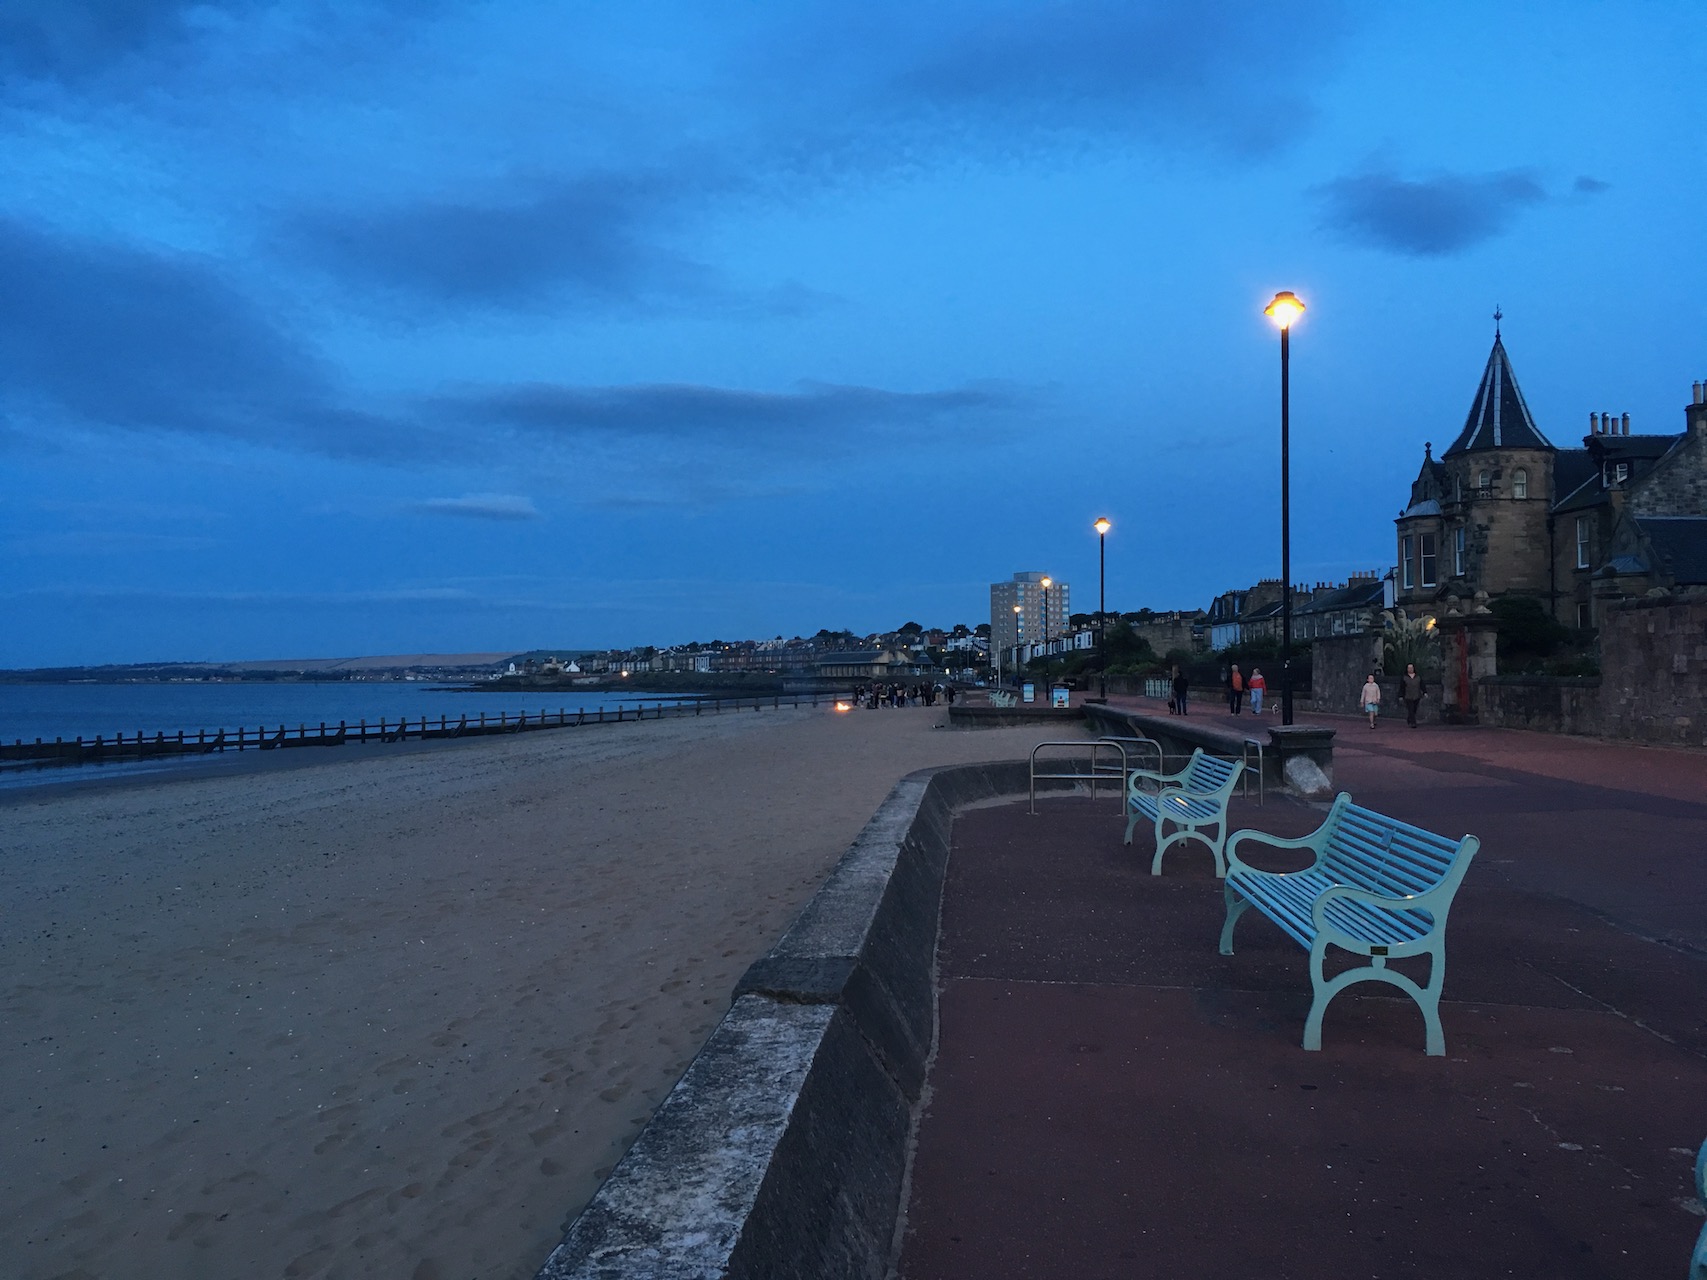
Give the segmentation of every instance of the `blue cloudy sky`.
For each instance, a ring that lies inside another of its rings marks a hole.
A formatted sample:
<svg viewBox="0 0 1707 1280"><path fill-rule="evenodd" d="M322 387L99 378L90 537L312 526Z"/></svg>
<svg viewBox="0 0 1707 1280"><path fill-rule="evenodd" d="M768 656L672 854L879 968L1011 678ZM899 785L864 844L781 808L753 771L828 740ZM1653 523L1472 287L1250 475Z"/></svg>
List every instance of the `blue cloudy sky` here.
<svg viewBox="0 0 1707 1280"><path fill-rule="evenodd" d="M1260 308L1281 287L1310 305L1293 338L1293 566L1301 581L1392 563L1392 521L1429 439L1440 449L1461 426L1502 305L1505 338L1531 409L1556 443L1581 437L1591 410L1631 411L1637 430L1679 430L1691 380L1707 376L1706 17L1699 0L1643 3L1247 3L1240 0L724 4L415 0L11 0L0 13L0 665L619 645L981 620L990 582L1032 568L1072 581L1078 608L1095 606L1095 516L1109 515L1109 607L1189 607L1278 569L1278 343Z"/></svg>

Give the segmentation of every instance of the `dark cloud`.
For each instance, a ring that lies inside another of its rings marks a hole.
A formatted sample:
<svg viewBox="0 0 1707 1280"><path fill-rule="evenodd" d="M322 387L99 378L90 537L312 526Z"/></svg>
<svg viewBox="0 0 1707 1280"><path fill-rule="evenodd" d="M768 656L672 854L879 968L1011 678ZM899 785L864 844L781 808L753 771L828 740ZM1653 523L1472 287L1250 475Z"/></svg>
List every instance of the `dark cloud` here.
<svg viewBox="0 0 1707 1280"><path fill-rule="evenodd" d="M568 295L608 304L649 295L690 295L708 287L708 270L659 244L659 232L673 221L685 194L703 192L706 182L686 169L669 175L591 174L489 202L463 201L424 202L378 210L324 210L298 216L286 233L317 264L353 285L449 305L540 306Z"/></svg>
<svg viewBox="0 0 1707 1280"><path fill-rule="evenodd" d="M141 430L217 437L341 456L389 456L432 448L416 426L338 403L331 372L263 308L232 284L215 260L128 244L53 234L13 219L0 220L0 414L16 430L42 438L67 428Z"/></svg>
<svg viewBox="0 0 1707 1280"><path fill-rule="evenodd" d="M785 58L773 44L758 50L758 60L784 71L753 79L830 113L848 112L847 149L889 153L890 162L919 154L896 144L907 138L927 148L942 139L958 150L1025 147L1028 134L1065 132L1151 141L1204 142L1239 153L1269 152L1308 126L1312 113L1309 84L1338 48L1350 25L1349 11L1339 0L1309 0L1283 7L1257 0L1059 0L1048 3L979 3L823 5L789 35L796 46ZM793 101L771 105L779 119L797 119L800 108ZM861 129L875 129L877 138L860 139Z"/></svg>
<svg viewBox="0 0 1707 1280"><path fill-rule="evenodd" d="M987 387L921 392L898 392L869 387L805 383L792 392L773 393L679 384L597 387L532 384L437 397L425 406L431 417L480 423L548 437L641 440L673 439L700 443L790 447L816 453L827 444L856 448L873 441L877 433L918 428L945 417L964 414L998 414L1015 406L1018 398L1009 390Z"/></svg>
<svg viewBox="0 0 1707 1280"><path fill-rule="evenodd" d="M741 298L676 242L697 231L708 208L746 199L790 199L850 172L886 171L1057 146L1062 134L1209 145L1243 154L1272 151L1308 125L1310 76L1330 59L1350 24L1340 0L1304 0L1283 10L1259 0L1059 0L1055 3L953 3L924 7L881 0L869 6L821 5L766 16L744 35L730 23L733 52L720 64L730 113L711 126L679 121L704 149L685 155L674 131L639 137L634 167L525 180L479 193L375 207L322 207L289 219L284 238L312 262L365 295L439 308L585 306L603 309L700 303L775 313L798 304L785 293Z"/></svg>
<svg viewBox="0 0 1707 1280"><path fill-rule="evenodd" d="M219 263L196 256L52 234L14 220L0 223L0 419L41 439L72 430L128 430L210 437L338 457L409 461L445 456L480 438L526 435L546 442L593 438L614 445L673 437L717 448L786 443L796 451L857 446L877 433L903 431L955 415L997 416L1016 405L1014 392L993 386L904 393L871 387L809 384L778 393L689 385L594 387L529 384L448 392L388 411L348 404L332 374L285 327L228 281ZM432 501L418 509L434 514L516 519L537 517L528 500L488 494Z"/></svg>
<svg viewBox="0 0 1707 1280"><path fill-rule="evenodd" d="M1576 178L1572 188L1575 193L1585 195L1594 195L1610 190L1611 184L1588 175L1581 175Z"/></svg>
<svg viewBox="0 0 1707 1280"><path fill-rule="evenodd" d="M435 498L411 504L407 510L417 514L502 521L528 521L540 519L541 515L530 498L525 496L498 494L472 494L454 498Z"/></svg>
<svg viewBox="0 0 1707 1280"><path fill-rule="evenodd" d="M1334 180L1314 190L1323 207L1323 224L1354 242L1387 251L1416 256L1438 256L1456 253L1501 234L1521 210L1547 200L1546 193L1533 176L1521 169L1481 175L1444 174L1421 180L1404 179L1390 172L1372 172Z"/></svg>
<svg viewBox="0 0 1707 1280"><path fill-rule="evenodd" d="M274 418L279 407L317 398L323 381L320 369L261 309L231 287L215 264L193 256L53 234L17 221L0 220L0 395L57 408L76 420L95 425L244 433L243 421Z"/></svg>
<svg viewBox="0 0 1707 1280"><path fill-rule="evenodd" d="M72 82L100 72L134 54L180 42L192 32L195 18L215 10L241 11L261 7L261 0L100 0L8 0L0 9L0 68L16 76Z"/></svg>

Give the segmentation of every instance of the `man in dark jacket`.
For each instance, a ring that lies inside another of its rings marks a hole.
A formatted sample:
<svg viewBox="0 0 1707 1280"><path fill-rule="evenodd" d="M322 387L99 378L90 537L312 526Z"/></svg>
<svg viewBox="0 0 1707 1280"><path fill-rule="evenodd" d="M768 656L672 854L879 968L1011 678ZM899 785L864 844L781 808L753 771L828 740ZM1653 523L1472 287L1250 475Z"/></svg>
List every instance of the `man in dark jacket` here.
<svg viewBox="0 0 1707 1280"><path fill-rule="evenodd" d="M1407 664L1405 673L1400 682L1400 696L1406 707L1408 727L1417 727L1417 716L1420 703L1426 692L1424 683L1413 664Z"/></svg>

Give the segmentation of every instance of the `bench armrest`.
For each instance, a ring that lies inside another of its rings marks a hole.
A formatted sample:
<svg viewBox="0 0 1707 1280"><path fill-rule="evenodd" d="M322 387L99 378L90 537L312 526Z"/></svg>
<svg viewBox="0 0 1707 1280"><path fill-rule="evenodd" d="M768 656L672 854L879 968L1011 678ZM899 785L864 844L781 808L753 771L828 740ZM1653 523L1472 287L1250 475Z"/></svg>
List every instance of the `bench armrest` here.
<svg viewBox="0 0 1707 1280"><path fill-rule="evenodd" d="M1128 770L1129 783L1141 777L1163 783L1183 775L1187 771L1183 769L1170 772L1138 768Z"/></svg>
<svg viewBox="0 0 1707 1280"><path fill-rule="evenodd" d="M1229 877L1238 871L1251 872L1257 871L1236 856L1235 845L1248 840L1279 849L1310 849L1316 854L1316 861L1320 861L1321 851L1318 842L1320 831L1298 838L1282 838L1257 829L1243 829L1229 836L1224 847ZM1291 873L1258 872L1267 875L1282 875Z"/></svg>
<svg viewBox="0 0 1707 1280"><path fill-rule="evenodd" d="M1284 838L1254 829L1240 830L1229 836L1224 846L1228 876L1240 872L1270 875L1293 874L1261 872L1236 857L1235 846L1243 841L1250 840L1281 849L1309 849L1316 855L1312 866L1321 861L1328 836L1335 824L1342 809L1352 802L1349 793L1341 792L1336 798L1325 821L1313 832L1306 836L1295 838Z"/></svg>

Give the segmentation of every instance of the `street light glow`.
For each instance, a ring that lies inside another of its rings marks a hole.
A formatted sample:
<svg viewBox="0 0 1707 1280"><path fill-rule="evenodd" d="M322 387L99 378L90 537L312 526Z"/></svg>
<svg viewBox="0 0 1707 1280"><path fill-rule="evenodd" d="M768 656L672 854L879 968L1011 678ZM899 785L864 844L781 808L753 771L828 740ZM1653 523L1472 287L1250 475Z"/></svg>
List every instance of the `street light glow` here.
<svg viewBox="0 0 1707 1280"><path fill-rule="evenodd" d="M1040 580L1040 584L1043 589L1047 590L1053 585L1052 578L1045 576Z"/></svg>
<svg viewBox="0 0 1707 1280"><path fill-rule="evenodd" d="M1111 522L1106 518L1099 518L1094 523L1094 529L1100 535L1105 535L1112 527Z"/></svg>
<svg viewBox="0 0 1707 1280"><path fill-rule="evenodd" d="M1265 309L1264 314L1270 317L1280 329L1285 330L1305 311L1305 305L1290 291L1280 291Z"/></svg>

